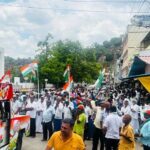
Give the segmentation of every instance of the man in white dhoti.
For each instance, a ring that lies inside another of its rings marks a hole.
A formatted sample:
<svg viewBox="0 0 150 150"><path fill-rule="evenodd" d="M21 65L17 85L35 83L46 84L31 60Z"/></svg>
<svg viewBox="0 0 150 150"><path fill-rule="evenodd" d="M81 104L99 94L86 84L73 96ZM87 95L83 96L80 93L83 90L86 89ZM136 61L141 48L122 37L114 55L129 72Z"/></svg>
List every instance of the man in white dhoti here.
<svg viewBox="0 0 150 150"><path fill-rule="evenodd" d="M35 102L35 99L34 94L30 94L29 101L28 100L25 110L26 108L27 114L28 115L30 116L30 135L28 136L35 137L36 137L36 116L37 106L37 102Z"/></svg>
<svg viewBox="0 0 150 150"><path fill-rule="evenodd" d="M42 123L41 125L42 121L42 118L44 109L46 109L46 103L44 99L44 96L41 96L41 97L37 103L37 108L36 121L36 132L42 133Z"/></svg>
<svg viewBox="0 0 150 150"><path fill-rule="evenodd" d="M134 99L132 100L131 111L131 118L132 116L131 124L134 130L134 132L137 132L139 129L139 122L138 117L140 109L138 105L137 106L137 102L136 99Z"/></svg>

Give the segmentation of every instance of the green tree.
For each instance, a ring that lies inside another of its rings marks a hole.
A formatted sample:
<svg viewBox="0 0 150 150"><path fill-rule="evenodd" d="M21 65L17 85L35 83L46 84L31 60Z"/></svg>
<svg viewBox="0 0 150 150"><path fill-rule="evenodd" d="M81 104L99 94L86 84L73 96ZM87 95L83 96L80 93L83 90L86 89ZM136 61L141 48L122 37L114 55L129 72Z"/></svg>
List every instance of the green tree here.
<svg viewBox="0 0 150 150"><path fill-rule="evenodd" d="M63 74L66 67L69 63L71 66L71 73L73 76L75 82L80 82L84 81L88 83L90 83L97 78L97 76L101 66L96 60L96 53L95 49L87 48L83 48L79 42L77 41L75 42L67 40L65 41L59 41L53 44L53 46L49 49L47 54L48 58L47 62L44 58L44 54L42 53L37 57L39 60L39 71L41 82L44 82L44 79L47 78L49 82L59 85L65 84L64 83Z"/></svg>

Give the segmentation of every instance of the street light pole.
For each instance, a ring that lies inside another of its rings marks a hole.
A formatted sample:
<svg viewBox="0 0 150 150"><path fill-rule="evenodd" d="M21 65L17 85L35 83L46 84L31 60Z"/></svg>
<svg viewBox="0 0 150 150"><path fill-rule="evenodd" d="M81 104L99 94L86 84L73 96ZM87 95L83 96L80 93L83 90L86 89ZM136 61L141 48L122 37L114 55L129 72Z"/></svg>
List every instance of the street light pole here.
<svg viewBox="0 0 150 150"><path fill-rule="evenodd" d="M46 90L47 86L48 79L45 79L45 88Z"/></svg>
<svg viewBox="0 0 150 150"><path fill-rule="evenodd" d="M28 77L24 77L25 83L25 90L27 90L28 86L27 88L27 83Z"/></svg>

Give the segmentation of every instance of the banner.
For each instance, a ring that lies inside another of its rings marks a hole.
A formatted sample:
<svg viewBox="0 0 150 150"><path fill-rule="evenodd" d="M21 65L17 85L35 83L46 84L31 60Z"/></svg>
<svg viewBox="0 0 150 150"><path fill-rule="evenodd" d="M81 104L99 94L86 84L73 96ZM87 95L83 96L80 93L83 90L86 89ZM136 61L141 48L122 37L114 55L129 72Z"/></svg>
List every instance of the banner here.
<svg viewBox="0 0 150 150"><path fill-rule="evenodd" d="M19 131L21 129L27 129L29 127L30 121L30 116L26 115L22 116L21 115L17 116L14 116L14 118L11 118L10 133L10 141L8 150L12 150L16 149L17 140Z"/></svg>
<svg viewBox="0 0 150 150"><path fill-rule="evenodd" d="M6 83L0 83L0 100L11 100L13 97L13 91L12 84Z"/></svg>

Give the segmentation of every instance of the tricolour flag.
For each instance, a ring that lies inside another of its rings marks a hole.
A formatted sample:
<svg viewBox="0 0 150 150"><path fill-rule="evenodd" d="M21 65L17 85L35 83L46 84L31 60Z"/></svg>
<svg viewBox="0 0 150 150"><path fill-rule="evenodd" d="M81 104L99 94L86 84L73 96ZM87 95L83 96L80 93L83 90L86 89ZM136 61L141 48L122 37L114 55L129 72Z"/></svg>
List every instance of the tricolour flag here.
<svg viewBox="0 0 150 150"><path fill-rule="evenodd" d="M71 75L70 78L68 82L64 84L66 85L63 86L63 90L69 92L70 92L71 89L73 84L73 77Z"/></svg>
<svg viewBox="0 0 150 150"><path fill-rule="evenodd" d="M69 80L70 69L70 65L68 65L63 75L65 82L68 82Z"/></svg>
<svg viewBox="0 0 150 150"><path fill-rule="evenodd" d="M104 79L105 69L102 70L104 71L100 71L99 76L94 85L95 88L97 89L101 87L102 85L102 83Z"/></svg>
<svg viewBox="0 0 150 150"><path fill-rule="evenodd" d="M2 77L0 80L0 83L4 83L9 82L10 84L11 72L9 69Z"/></svg>
<svg viewBox="0 0 150 150"><path fill-rule="evenodd" d="M33 62L31 63L21 67L20 70L23 76L25 76L29 74L31 72L36 73L34 72L38 70L38 66L37 62Z"/></svg>

